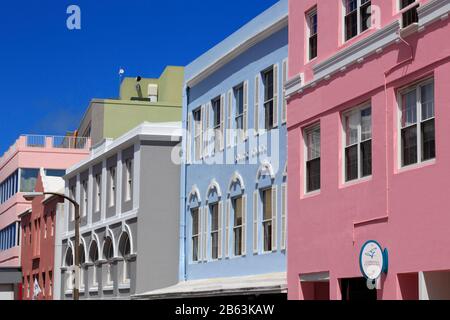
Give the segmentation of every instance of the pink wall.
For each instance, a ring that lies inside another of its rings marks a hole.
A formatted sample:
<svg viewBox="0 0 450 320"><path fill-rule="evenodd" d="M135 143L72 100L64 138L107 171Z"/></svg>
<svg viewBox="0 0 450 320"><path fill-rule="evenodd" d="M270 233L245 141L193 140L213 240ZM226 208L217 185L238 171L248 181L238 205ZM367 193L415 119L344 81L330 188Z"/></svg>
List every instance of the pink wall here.
<svg viewBox="0 0 450 320"><path fill-rule="evenodd" d="M288 282L290 299L303 299L298 275L330 271L330 299L340 299L338 278L361 277L358 261L361 246L368 240L377 240L390 251L390 270L388 276L383 278L379 298L399 300L402 296L396 275L413 272L450 269L450 256L444 253L450 245L449 229L450 221L449 206L445 201L450 193L450 183L444 179L450 174L450 128L446 120L450 119L450 47L447 40L450 32L449 19L429 25L423 32L405 38L413 46L415 54L413 61L388 75L386 95L384 89L384 73L399 62L409 58L410 51L404 43L394 44L379 54L373 55L363 62L333 76L329 80L320 82L314 87L292 97L288 106L288 173L289 179ZM406 169L399 170L397 160L397 107L396 96L398 88L429 76L434 77L435 88L436 138L436 161ZM341 116L342 112L370 99L372 107L372 136L373 168L372 178L353 184L344 184L342 170L343 153ZM312 75L311 65L331 56L339 49L337 26L340 15L336 14L337 5L333 6L334 1L320 1L318 6L319 18L319 57L309 65L304 65L304 13L318 1L295 1L290 1L290 77L305 71L307 83ZM313 196L304 196L304 176L303 167L304 159L303 128L318 121L321 126L321 192ZM392 1L371 1L382 8L382 26L393 20L393 10L390 6Z"/></svg>
<svg viewBox="0 0 450 320"><path fill-rule="evenodd" d="M66 169L85 159L89 155L90 143L89 140L85 149L71 149L53 148L51 145L51 138L46 138L47 145L43 148L27 147L25 137L21 136L12 147L0 160L0 182L6 178L19 168L37 168L60 169ZM26 201L21 193L18 193L0 206L0 230L18 220L18 215L31 207L30 202ZM20 248L14 248L0 253L0 267L7 266L19 266Z"/></svg>

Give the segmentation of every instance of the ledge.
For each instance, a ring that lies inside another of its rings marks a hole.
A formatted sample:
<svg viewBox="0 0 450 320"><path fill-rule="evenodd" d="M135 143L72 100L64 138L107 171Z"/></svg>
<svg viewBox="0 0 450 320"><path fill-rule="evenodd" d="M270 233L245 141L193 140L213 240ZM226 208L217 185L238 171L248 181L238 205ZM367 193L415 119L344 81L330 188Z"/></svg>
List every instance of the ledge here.
<svg viewBox="0 0 450 320"><path fill-rule="evenodd" d="M287 81L285 85L285 90L286 90L285 94L287 98L294 94L301 88L303 84L302 82L303 78L303 74L299 74L295 76Z"/></svg>
<svg viewBox="0 0 450 320"><path fill-rule="evenodd" d="M439 19L443 20L448 18L450 9L450 0L433 0L421 6L417 9L418 13L419 21L419 31L423 31L426 26L438 20Z"/></svg>

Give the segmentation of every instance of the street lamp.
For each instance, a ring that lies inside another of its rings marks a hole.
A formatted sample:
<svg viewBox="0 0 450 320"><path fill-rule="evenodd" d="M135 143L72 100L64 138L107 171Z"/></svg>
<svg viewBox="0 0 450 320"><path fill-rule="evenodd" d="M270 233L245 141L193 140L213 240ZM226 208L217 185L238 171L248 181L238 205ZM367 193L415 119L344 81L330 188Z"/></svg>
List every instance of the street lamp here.
<svg viewBox="0 0 450 320"><path fill-rule="evenodd" d="M80 265L80 209L80 205L74 200L61 193L49 192L31 192L23 195L26 201L31 201L37 197L48 195L55 196L59 197L66 200L70 202L74 205L75 209L75 250L74 248L75 256L75 284L73 290L73 300L79 300L79 287Z"/></svg>

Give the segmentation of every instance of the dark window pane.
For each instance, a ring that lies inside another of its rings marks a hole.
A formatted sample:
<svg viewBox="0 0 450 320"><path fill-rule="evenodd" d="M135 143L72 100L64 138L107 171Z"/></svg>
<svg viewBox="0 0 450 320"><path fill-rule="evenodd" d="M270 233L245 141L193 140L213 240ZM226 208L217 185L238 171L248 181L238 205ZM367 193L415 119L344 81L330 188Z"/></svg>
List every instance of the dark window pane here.
<svg viewBox="0 0 450 320"><path fill-rule="evenodd" d="M413 23L417 23L418 21L418 17L417 8L420 6L416 6L411 9L403 13L403 28L407 27L408 26Z"/></svg>
<svg viewBox="0 0 450 320"><path fill-rule="evenodd" d="M399 9L402 9L415 2L417 0L401 0L401 8Z"/></svg>
<svg viewBox="0 0 450 320"><path fill-rule="evenodd" d="M317 58L317 34L316 34L312 36L311 36L309 40L309 58L310 60L315 58L316 56Z"/></svg>
<svg viewBox="0 0 450 320"><path fill-rule="evenodd" d="M241 256L242 254L242 228L236 228L234 231L234 240L235 238L234 245L234 255L237 256Z"/></svg>
<svg viewBox="0 0 450 320"><path fill-rule="evenodd" d="M361 143L361 153L362 169L361 167L362 173L362 177L364 177L372 175L372 141L370 140Z"/></svg>
<svg viewBox="0 0 450 320"><path fill-rule="evenodd" d="M421 124L422 138L422 161L431 160L429 159L434 159L436 155L435 152L435 121L436 120L432 119Z"/></svg>
<svg viewBox="0 0 450 320"><path fill-rule="evenodd" d="M357 145L355 145L345 149L346 164L345 169L346 167L346 181L350 181L353 180L358 179L358 149Z"/></svg>
<svg viewBox="0 0 450 320"><path fill-rule="evenodd" d="M311 192L320 189L320 158L316 158L316 159L308 161L307 164L307 192Z"/></svg>
<svg viewBox="0 0 450 320"><path fill-rule="evenodd" d="M417 163L418 159L417 154L417 126L416 125L403 129L401 133L402 145L402 162L403 166L411 165L412 164Z"/></svg>
<svg viewBox="0 0 450 320"><path fill-rule="evenodd" d="M265 129L267 130L271 130L273 127L273 101L271 101L266 103L265 104Z"/></svg>
<svg viewBox="0 0 450 320"><path fill-rule="evenodd" d="M272 251L272 222L268 222L264 223L264 251L267 252Z"/></svg>
<svg viewBox="0 0 450 320"><path fill-rule="evenodd" d="M370 28L371 26L371 2L369 1L367 2L361 6L360 10L361 22L361 31L364 31Z"/></svg>
<svg viewBox="0 0 450 320"><path fill-rule="evenodd" d="M348 40L352 38L357 35L357 11L354 11L346 16L345 19L345 28L346 40Z"/></svg>

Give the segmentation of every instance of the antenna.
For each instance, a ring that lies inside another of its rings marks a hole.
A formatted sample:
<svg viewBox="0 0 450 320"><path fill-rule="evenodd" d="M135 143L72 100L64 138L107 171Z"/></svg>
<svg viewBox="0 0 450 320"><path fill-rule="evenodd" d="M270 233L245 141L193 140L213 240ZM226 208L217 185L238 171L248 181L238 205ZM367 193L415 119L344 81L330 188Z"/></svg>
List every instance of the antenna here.
<svg viewBox="0 0 450 320"><path fill-rule="evenodd" d="M123 77L125 73L125 69L121 67L120 66L118 74L119 76L119 100L120 98L120 90L121 84L123 80Z"/></svg>

